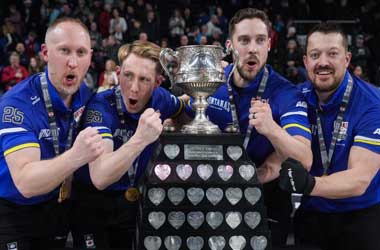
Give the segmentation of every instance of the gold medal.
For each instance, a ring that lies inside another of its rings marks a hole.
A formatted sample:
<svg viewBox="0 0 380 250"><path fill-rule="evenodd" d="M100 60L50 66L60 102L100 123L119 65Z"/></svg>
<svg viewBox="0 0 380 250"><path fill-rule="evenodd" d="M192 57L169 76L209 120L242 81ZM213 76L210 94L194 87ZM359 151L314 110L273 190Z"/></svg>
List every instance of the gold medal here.
<svg viewBox="0 0 380 250"><path fill-rule="evenodd" d="M72 183L73 176L71 174L69 177L65 179L61 185L59 192L58 202L60 203L64 201L65 200L69 199L71 195Z"/></svg>
<svg viewBox="0 0 380 250"><path fill-rule="evenodd" d="M125 199L131 202L134 202L138 200L140 196L140 194L139 190L135 187L129 187L125 192Z"/></svg>

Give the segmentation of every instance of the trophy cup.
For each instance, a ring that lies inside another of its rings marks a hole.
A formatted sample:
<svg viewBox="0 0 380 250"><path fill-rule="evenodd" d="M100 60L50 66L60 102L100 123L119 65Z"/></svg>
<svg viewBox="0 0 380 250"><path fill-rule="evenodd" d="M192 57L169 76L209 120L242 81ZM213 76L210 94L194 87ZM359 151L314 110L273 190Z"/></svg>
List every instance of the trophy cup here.
<svg viewBox="0 0 380 250"><path fill-rule="evenodd" d="M163 49L160 54L160 62L170 79L172 86L176 85L182 89L187 94L194 98L192 105L195 112L195 119L182 127L181 132L187 134L218 134L221 132L218 126L209 121L205 114L208 104L206 98L214 93L216 89L226 81L222 64L222 60L225 55L222 47L209 45L191 45L179 47L175 52L169 48Z"/></svg>
<svg viewBox="0 0 380 250"><path fill-rule="evenodd" d="M205 112L208 105L206 98L225 82L224 70L221 61L224 56L221 46L200 46L182 46L175 51L165 48L160 55L160 60L172 83L194 98L193 107L196 114L194 120L184 126L179 133L165 133L160 136L156 151L145 173L145 178L141 187L140 211L138 217L138 231L135 249L142 250L271 250L270 233L267 223L267 218L262 191L262 186L258 181L255 165L250 159L243 146L244 136L238 133L221 133L219 127L207 119ZM239 59L235 53L234 60ZM238 64L235 60L234 67ZM231 77L231 72L227 78Z"/></svg>

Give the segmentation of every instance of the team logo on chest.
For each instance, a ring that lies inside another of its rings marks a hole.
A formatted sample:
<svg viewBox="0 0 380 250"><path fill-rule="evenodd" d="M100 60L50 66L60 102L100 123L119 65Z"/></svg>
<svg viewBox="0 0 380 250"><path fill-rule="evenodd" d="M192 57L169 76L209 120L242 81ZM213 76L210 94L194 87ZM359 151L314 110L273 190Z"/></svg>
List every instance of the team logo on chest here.
<svg viewBox="0 0 380 250"><path fill-rule="evenodd" d="M338 134L337 141L341 141L346 139L347 137L347 133L349 124L350 123L346 121L342 121ZM337 126L336 122L335 124L334 122L334 127Z"/></svg>

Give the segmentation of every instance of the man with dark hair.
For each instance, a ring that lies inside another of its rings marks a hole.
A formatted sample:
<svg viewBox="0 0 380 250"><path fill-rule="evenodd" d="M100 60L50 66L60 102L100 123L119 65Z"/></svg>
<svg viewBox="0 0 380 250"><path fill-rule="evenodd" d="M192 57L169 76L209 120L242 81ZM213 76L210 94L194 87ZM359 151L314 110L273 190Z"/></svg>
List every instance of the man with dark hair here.
<svg viewBox="0 0 380 250"><path fill-rule="evenodd" d="M310 147L310 139L311 135L307 115L307 109L301 92L287 80L274 71L271 66L266 64L270 48L269 27L269 21L267 15L262 11L255 9L240 9L230 21L230 34L226 44L228 49L237 51L239 60L228 82L217 90L208 100L210 105L207 111L210 120L218 125L222 130L239 131L246 135L244 145L248 154L258 168L257 172L259 179L262 183L269 183L278 177L282 161L289 157L293 157L302 162L306 168L310 167L312 160L312 155ZM285 192L281 194L276 184L273 182L264 186L265 198L269 216L280 223L272 223L271 227L274 245L285 245L290 219L291 206L289 197ZM227 79L233 69L233 65L228 65L225 70Z"/></svg>
<svg viewBox="0 0 380 250"><path fill-rule="evenodd" d="M1 149L0 164L0 249L37 250L64 247L68 230L67 199L70 193L70 182L73 172L85 164L94 160L103 152L103 141L95 128L88 128L78 133L77 127L86 102L92 94L82 81L90 65L92 51L90 45L90 37L87 28L76 19L66 18L56 20L47 30L45 42L42 46L43 59L48 63L45 72L31 76L15 86L3 96L0 106L0 114L2 118L0 125L0 145Z"/></svg>
<svg viewBox="0 0 380 250"><path fill-rule="evenodd" d="M150 42L138 40L130 44L123 45L119 50L118 55L120 66L116 67L119 78L119 87L99 93L94 100L90 102L86 115L85 126L93 126L99 130L105 145L104 153L96 160L90 163L88 168L77 171L75 189L78 193L78 199L76 211L74 217L75 226L73 232L75 246L82 249L91 247L104 248L132 249L136 231L136 219L138 208L139 191L137 185L145 170L153 152L154 143L158 138L162 130L162 120L179 115L184 107L183 101L172 95L166 90L160 87L162 79L162 69L159 61L160 47Z"/></svg>
<svg viewBox="0 0 380 250"><path fill-rule="evenodd" d="M295 161L286 162L280 172L280 187L286 191L304 194L301 206L297 212L295 220L296 230L296 242L301 246L315 245L323 249L346 250L372 250L379 249L380 241L378 234L380 230L380 181L379 177L380 153L380 95L377 89L349 73L347 68L350 63L351 55L347 48L347 37L337 25L330 23L323 23L314 27L307 36L307 44L304 62L310 80L300 86L308 103L308 112L313 133L312 138L313 162L310 174Z"/></svg>

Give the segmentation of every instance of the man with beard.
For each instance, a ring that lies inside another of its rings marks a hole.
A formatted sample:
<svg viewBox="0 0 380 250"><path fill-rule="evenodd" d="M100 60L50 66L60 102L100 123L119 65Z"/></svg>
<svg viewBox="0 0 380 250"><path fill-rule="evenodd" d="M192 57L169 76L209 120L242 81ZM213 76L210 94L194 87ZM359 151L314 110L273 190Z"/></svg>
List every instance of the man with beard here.
<svg viewBox="0 0 380 250"><path fill-rule="evenodd" d="M0 123L0 144L1 148L0 167L0 249L36 250L58 248L65 246L68 225L67 210L71 176L81 166L96 159L104 151L102 139L95 128L88 128L78 133L77 126L86 102L92 94L82 81L90 65L92 51L90 45L90 37L86 26L76 19L65 18L57 20L48 28L42 50L43 57L47 64L46 71L32 76L18 84L3 96L0 106L0 112L2 119Z"/></svg>
<svg viewBox="0 0 380 250"><path fill-rule="evenodd" d="M248 154L258 168L257 172L260 181L269 185L264 185L265 199L268 210L268 214L272 222L271 227L274 245L285 245L288 226L289 228L291 207L289 195L280 192L276 183L270 182L278 177L282 161L289 157L297 159L304 165L306 169L310 167L312 160L310 145L311 134L307 117L307 107L301 92L287 80L282 77L266 64L270 47L270 40L269 35L270 23L266 14L260 10L248 8L239 10L230 21L229 28L230 33L226 45L232 50L236 50L239 54L239 61L237 67L229 81L218 89L208 100L209 106L207 113L211 121L219 125L222 130L233 131L239 131L246 135L244 143ZM231 73L234 65L230 65L225 68L226 77Z"/></svg>
<svg viewBox="0 0 380 250"><path fill-rule="evenodd" d="M166 90L160 87L162 80L162 69L159 61L160 47L150 42L137 40L131 44L123 45L119 50L118 55L120 66L116 67L119 78L119 86L115 88L101 92L90 102L86 115L86 126L93 126L97 128L102 136L105 146L104 153L96 160L90 163L88 169L84 168L77 172L75 186L78 201L74 216L75 227L73 228L74 246L81 248L105 248L132 249L136 231L136 219L138 207L139 192L137 185L145 170L153 152L154 144L163 129L162 120L179 115L184 107L183 101L171 94Z"/></svg>
<svg viewBox="0 0 380 250"><path fill-rule="evenodd" d="M313 129L312 141L313 161L310 174L306 171L296 162L289 162L281 168L279 184L281 188L288 191L304 194L301 208L297 211L295 220L296 226L296 242L302 246L316 245L323 249L346 250L372 250L379 249L380 241L378 234L380 227L380 181L379 177L380 157L380 122L379 118L380 110L380 95L377 89L349 73L347 68L350 63L351 54L348 50L347 37L339 27L331 23L322 23L313 28L307 36L304 62L310 80L300 86L306 98L309 108L308 112L311 125Z"/></svg>

